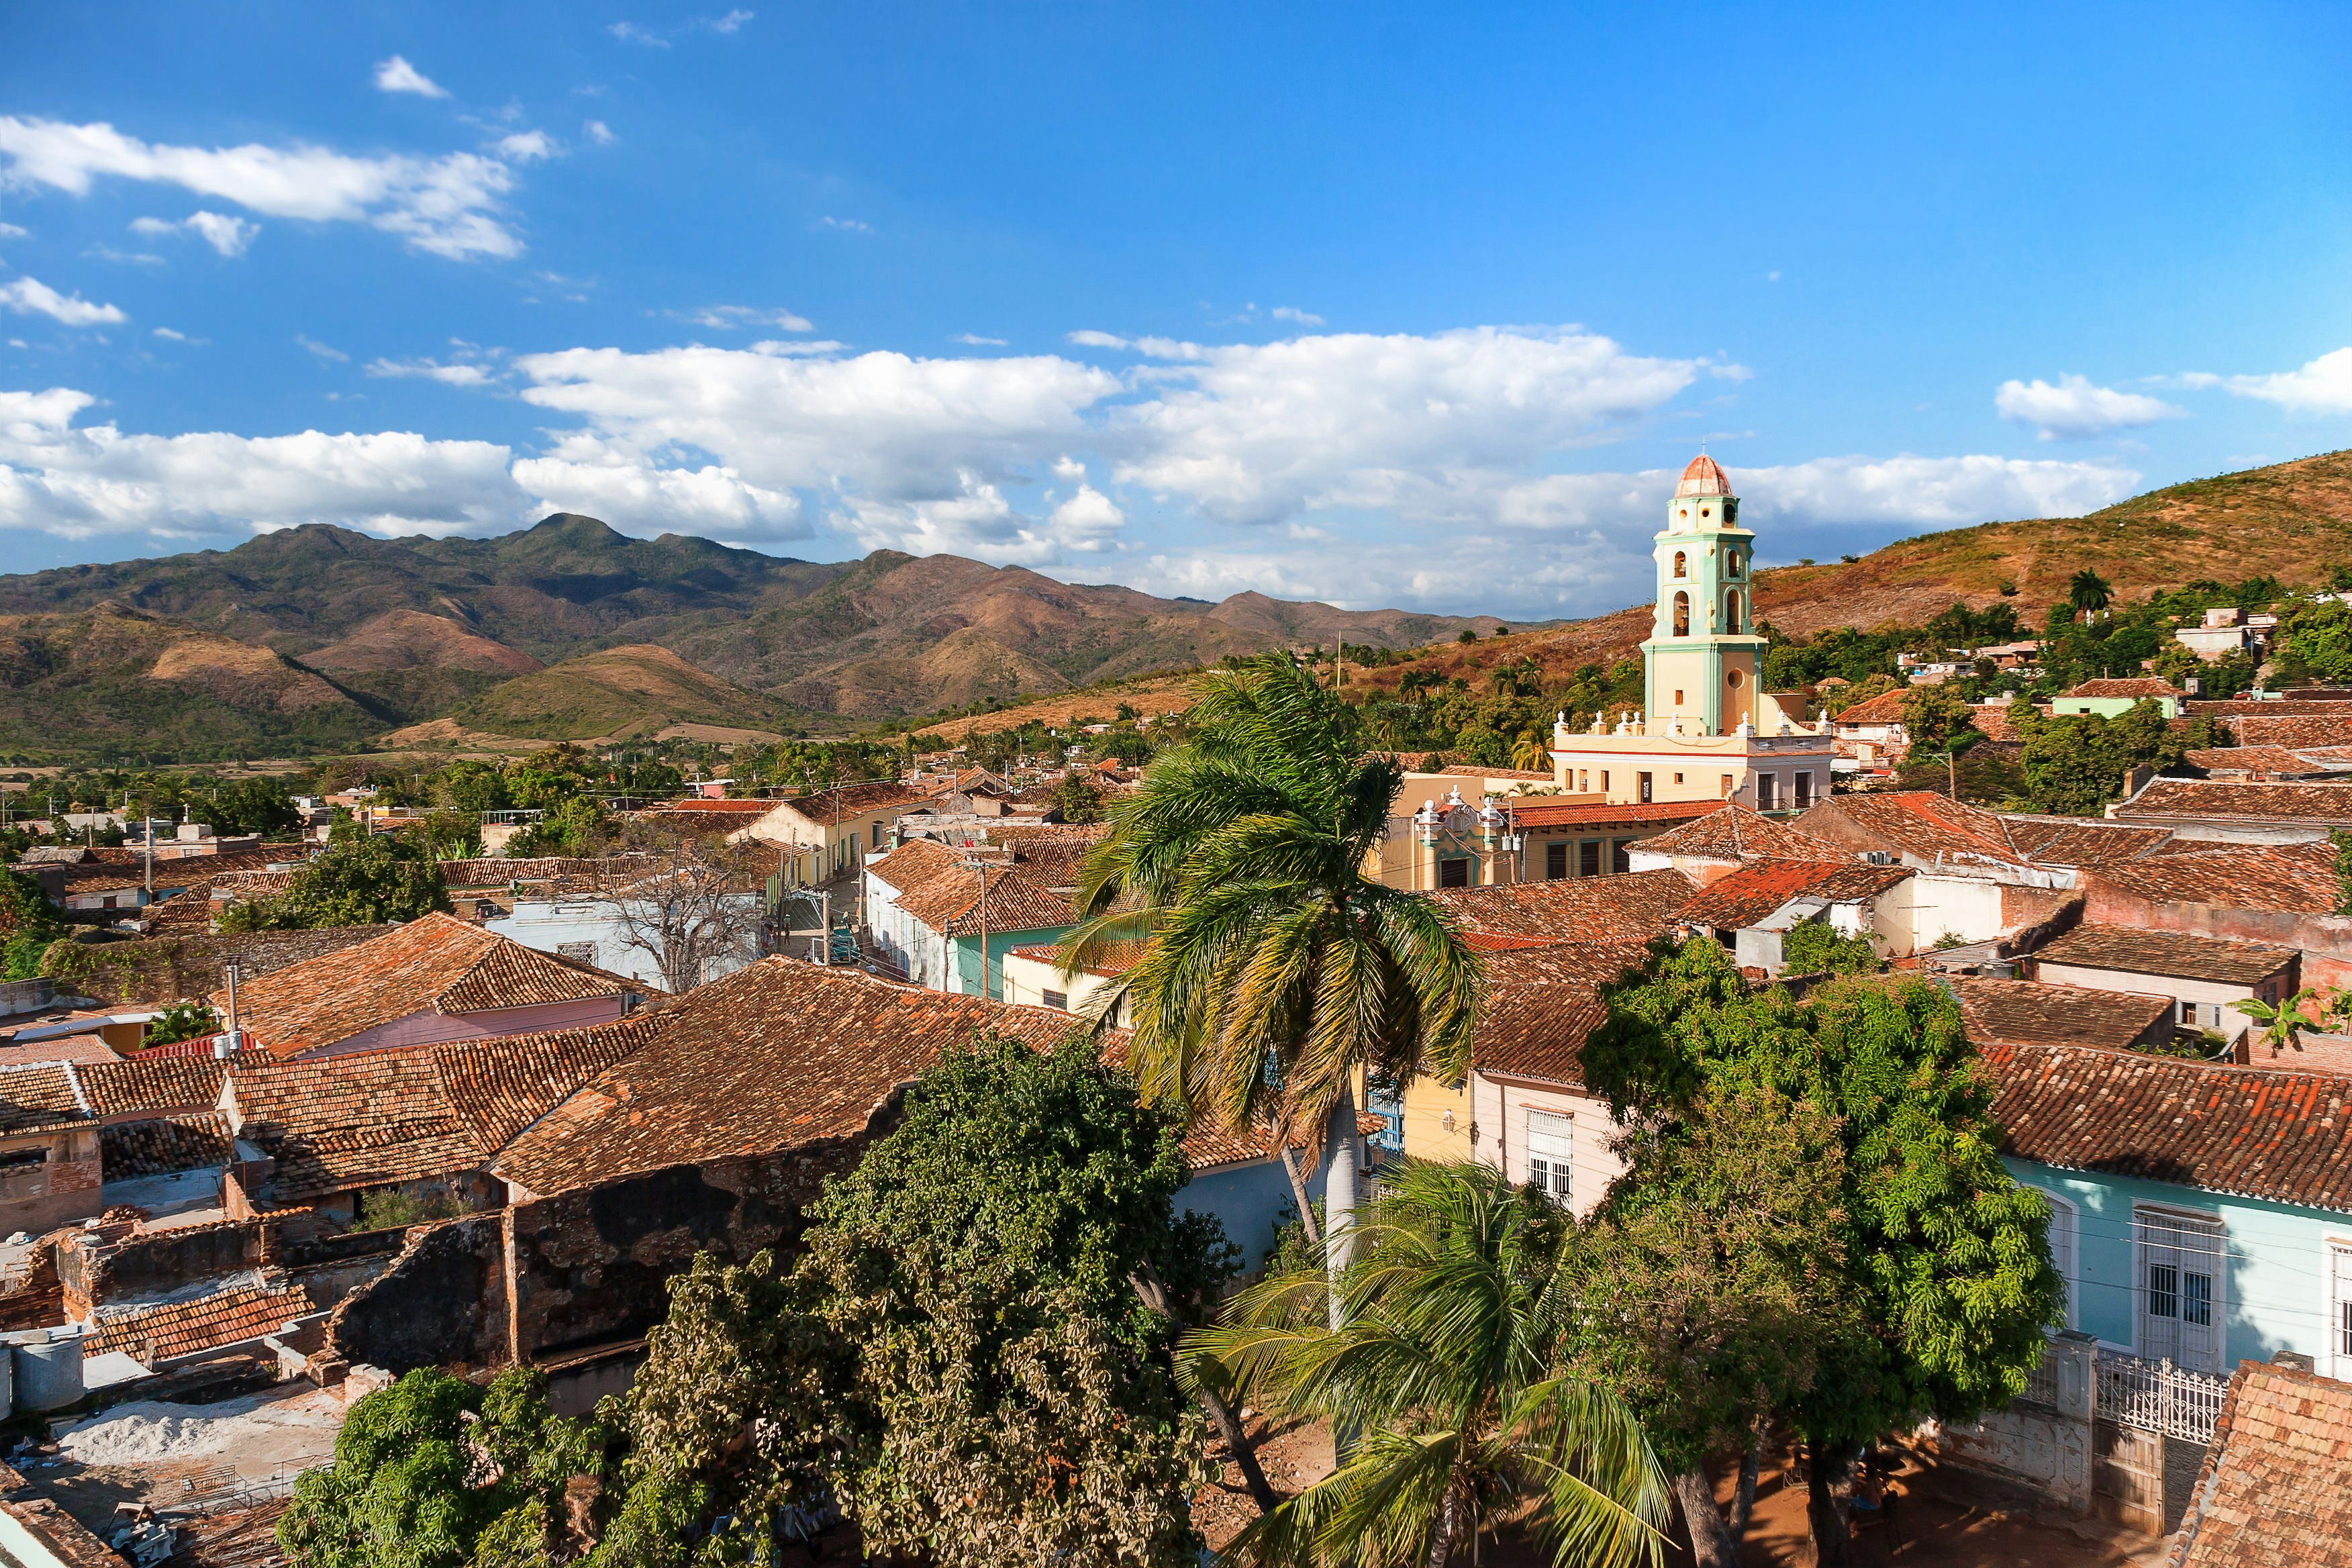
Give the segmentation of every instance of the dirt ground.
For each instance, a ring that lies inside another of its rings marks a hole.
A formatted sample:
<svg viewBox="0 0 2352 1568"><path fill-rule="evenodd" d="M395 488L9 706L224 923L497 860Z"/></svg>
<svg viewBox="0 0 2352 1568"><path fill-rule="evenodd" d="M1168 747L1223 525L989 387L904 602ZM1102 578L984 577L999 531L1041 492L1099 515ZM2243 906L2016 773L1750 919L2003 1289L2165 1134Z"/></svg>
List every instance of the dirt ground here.
<svg viewBox="0 0 2352 1568"><path fill-rule="evenodd" d="M2171 1543L2021 1505L2017 1499L1968 1473L1938 1468L1916 1456L1906 1460L1894 1483L1899 1543L1886 1531L1874 1526L1856 1536L1854 1561L1860 1568L2161 1568ZM1757 1500L1742 1546L1742 1568L1811 1568L1814 1562L1802 1481L1792 1481L1786 1452L1770 1456L1759 1481ZM1271 1485L1286 1497L1330 1473L1331 1438L1325 1423L1293 1424L1271 1430L1262 1417L1245 1421ZM1228 1542L1256 1514L1235 1465L1226 1463L1221 1482L1196 1498L1194 1519L1214 1551ZM1549 1568L1549 1558L1521 1531L1507 1529L1479 1542L1477 1568ZM1718 1497L1727 1505L1737 1479L1727 1471L1718 1477ZM1690 1557L1679 1546L1667 1555L1675 1568L1686 1568Z"/></svg>

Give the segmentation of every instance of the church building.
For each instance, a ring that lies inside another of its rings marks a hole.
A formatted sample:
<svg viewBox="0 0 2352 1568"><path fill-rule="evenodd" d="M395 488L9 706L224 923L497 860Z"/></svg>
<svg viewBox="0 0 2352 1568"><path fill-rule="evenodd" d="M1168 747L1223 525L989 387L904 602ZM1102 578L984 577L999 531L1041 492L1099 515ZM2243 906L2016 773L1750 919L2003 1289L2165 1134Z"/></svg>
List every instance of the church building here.
<svg viewBox="0 0 2352 1568"><path fill-rule="evenodd" d="M1806 724L1801 693L1767 693L1761 680L1767 640L1754 631L1752 587L1754 534L1738 523L1738 502L1720 465L1702 453L1685 468L1668 507L1666 527L1655 536L1655 596L1652 634L1643 644L1646 700L1643 712L1560 714L1550 752L1562 794L1625 804L1729 800L1762 813L1794 813L1830 795L1833 747L1828 724Z"/></svg>

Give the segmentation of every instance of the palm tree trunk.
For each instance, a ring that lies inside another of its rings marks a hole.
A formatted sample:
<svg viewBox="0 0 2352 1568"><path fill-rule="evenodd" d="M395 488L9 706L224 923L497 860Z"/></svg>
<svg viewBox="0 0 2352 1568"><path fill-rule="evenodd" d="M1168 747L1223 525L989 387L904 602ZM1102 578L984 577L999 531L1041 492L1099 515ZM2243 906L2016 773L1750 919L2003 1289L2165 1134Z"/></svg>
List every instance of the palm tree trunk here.
<svg viewBox="0 0 2352 1568"><path fill-rule="evenodd" d="M1447 1568L1459 1531L1461 1506L1460 1493L1450 1486L1444 1494L1423 1568Z"/></svg>
<svg viewBox="0 0 2352 1568"><path fill-rule="evenodd" d="M1352 1085L1343 1085L1331 1110L1326 1131L1325 1237L1328 1268L1333 1286L1329 1295L1329 1326L1336 1331L1343 1326L1342 1306L1338 1283L1351 1257L1354 1212L1358 1205L1358 1134Z"/></svg>
<svg viewBox="0 0 2352 1568"><path fill-rule="evenodd" d="M1281 1502L1268 1481L1236 1413L1221 1393L1203 1383L1199 1389L1199 1398L1239 1468L1245 1484L1261 1513L1271 1513Z"/></svg>
<svg viewBox="0 0 2352 1568"><path fill-rule="evenodd" d="M1285 1142L1281 1150L1281 1160L1291 1186L1304 1236L1310 1246L1320 1246L1322 1232L1308 1194L1301 1163L1296 1150Z"/></svg>
<svg viewBox="0 0 2352 1568"><path fill-rule="evenodd" d="M1672 1478L1672 1489L1684 1514L1696 1568L1738 1568L1738 1551L1737 1539L1726 1521L1715 1500L1712 1484L1703 1464Z"/></svg>

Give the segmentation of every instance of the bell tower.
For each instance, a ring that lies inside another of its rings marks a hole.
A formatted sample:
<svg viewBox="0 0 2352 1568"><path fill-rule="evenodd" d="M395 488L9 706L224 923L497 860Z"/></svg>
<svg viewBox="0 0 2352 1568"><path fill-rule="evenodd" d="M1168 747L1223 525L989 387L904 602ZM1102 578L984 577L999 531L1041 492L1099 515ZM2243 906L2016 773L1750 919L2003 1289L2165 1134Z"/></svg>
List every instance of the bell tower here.
<svg viewBox="0 0 2352 1568"><path fill-rule="evenodd" d="M1757 724L1765 640L1752 631L1753 533L1738 525L1738 502L1720 465L1703 453L1686 466L1669 503L1666 527L1654 537L1657 587L1652 636L1643 643L1646 700L1644 731L1654 737L1731 734L1743 721Z"/></svg>

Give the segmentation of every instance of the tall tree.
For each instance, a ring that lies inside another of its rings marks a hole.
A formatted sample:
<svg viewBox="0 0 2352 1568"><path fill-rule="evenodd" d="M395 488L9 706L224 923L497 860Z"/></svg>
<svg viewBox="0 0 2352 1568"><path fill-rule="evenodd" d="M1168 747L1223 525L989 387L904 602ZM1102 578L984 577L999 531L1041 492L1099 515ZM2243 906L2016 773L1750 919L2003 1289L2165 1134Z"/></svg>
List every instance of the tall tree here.
<svg viewBox="0 0 2352 1568"><path fill-rule="evenodd" d="M1116 944L1150 937L1147 955L1123 976L1135 1029L1131 1060L1146 1093L1244 1130L1270 1115L1286 1150L1294 1128L1319 1134L1325 1153L1325 1243L1334 1274L1347 1267L1358 1173L1355 1078L1365 1071L1399 1083L1425 1069L1450 1082L1466 1072L1479 963L1451 917L1430 900L1386 887L1371 875L1403 777L1394 757L1359 757L1345 706L1287 654L1275 653L1206 678L1189 743L1160 757L1138 790L1112 805L1110 830L1086 859L1077 902L1087 918L1065 942L1065 961L1076 968Z"/></svg>
<svg viewBox="0 0 2352 1568"><path fill-rule="evenodd" d="M1223 1325L1195 1337L1269 1411L1328 1418L1362 1435L1334 1473L1251 1525L1226 1550L1236 1563L1314 1568L1334 1563L1446 1564L1471 1552L1477 1533L1520 1513L1560 1563L1597 1568L1659 1560L1667 1506L1664 1478L1633 1413L1598 1384L1557 1370L1552 1351L1576 1301L1559 1261L1573 1223L1533 1189L1517 1188L1485 1163L1409 1162L1364 1212L1356 1256L1339 1280L1344 1324L1331 1327L1321 1309L1328 1279L1317 1268L1270 1278L1236 1297Z"/></svg>
<svg viewBox="0 0 2352 1568"><path fill-rule="evenodd" d="M1749 989L1718 945L1704 940L1656 944L1643 975L1611 990L1608 1016L1582 1052L1587 1080L1622 1119L1656 1137L1690 1124L1710 1089L1754 1089L1836 1118L1844 1155L1837 1204L1845 1219L1839 1263L1824 1258L1821 1291L1853 1303L1866 1331L1846 1337L1781 1414L1807 1440L1814 1458L1809 1510L1823 1568L1843 1568L1848 1539L1834 1493L1856 1448L1923 1416L1962 1421L2021 1392L2059 1316L2062 1285L2048 1253L2046 1205L2002 1167L1989 1111L1992 1091L1949 995L1916 979L1842 978L1798 1000L1781 987Z"/></svg>
<svg viewBox="0 0 2352 1568"><path fill-rule="evenodd" d="M2108 608L2112 601L2112 586L2092 568L2085 567L2074 574L2069 583L2068 604L2077 616L2093 616Z"/></svg>

